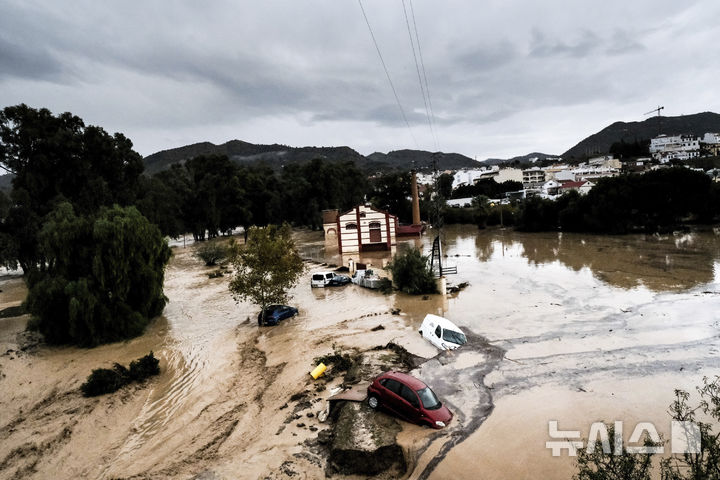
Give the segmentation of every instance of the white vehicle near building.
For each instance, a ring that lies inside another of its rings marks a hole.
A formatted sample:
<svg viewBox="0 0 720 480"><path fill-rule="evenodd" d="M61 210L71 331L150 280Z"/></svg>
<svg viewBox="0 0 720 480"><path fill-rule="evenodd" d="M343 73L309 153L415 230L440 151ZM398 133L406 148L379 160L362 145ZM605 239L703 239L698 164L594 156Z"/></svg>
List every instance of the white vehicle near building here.
<svg viewBox="0 0 720 480"><path fill-rule="evenodd" d="M330 272L318 272L311 275L311 287L315 288L316 287L324 287L329 286L334 277L334 273Z"/></svg>
<svg viewBox="0 0 720 480"><path fill-rule="evenodd" d="M433 314L427 314L424 319L419 332L427 340L441 350L453 350L458 348L467 342L465 335L454 323L447 319Z"/></svg>

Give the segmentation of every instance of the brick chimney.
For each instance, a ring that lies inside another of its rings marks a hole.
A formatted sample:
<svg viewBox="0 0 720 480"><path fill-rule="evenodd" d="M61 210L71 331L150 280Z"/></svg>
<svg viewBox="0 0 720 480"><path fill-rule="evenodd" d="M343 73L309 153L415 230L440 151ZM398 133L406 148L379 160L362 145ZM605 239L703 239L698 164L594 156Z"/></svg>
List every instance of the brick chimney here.
<svg viewBox="0 0 720 480"><path fill-rule="evenodd" d="M413 169L412 173L411 182L412 206L412 225L420 225L421 223L418 191L416 173Z"/></svg>

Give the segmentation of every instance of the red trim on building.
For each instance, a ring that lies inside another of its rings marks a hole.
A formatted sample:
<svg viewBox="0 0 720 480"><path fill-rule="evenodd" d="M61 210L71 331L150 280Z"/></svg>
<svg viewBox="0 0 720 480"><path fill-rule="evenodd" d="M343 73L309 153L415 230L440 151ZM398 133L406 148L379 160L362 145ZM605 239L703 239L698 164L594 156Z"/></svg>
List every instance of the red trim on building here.
<svg viewBox="0 0 720 480"><path fill-rule="evenodd" d="M340 217L339 212L336 218L337 229L338 245L339 253L342 254L342 232L340 224Z"/></svg>
<svg viewBox="0 0 720 480"><path fill-rule="evenodd" d="M390 222L389 218L390 216L388 212L385 212L386 225L387 245L389 251L391 248L391 239Z"/></svg>
<svg viewBox="0 0 720 480"><path fill-rule="evenodd" d="M355 211L356 209L356 218L358 237L358 252L362 252L362 236L360 218L360 213L359 206L356 206Z"/></svg>

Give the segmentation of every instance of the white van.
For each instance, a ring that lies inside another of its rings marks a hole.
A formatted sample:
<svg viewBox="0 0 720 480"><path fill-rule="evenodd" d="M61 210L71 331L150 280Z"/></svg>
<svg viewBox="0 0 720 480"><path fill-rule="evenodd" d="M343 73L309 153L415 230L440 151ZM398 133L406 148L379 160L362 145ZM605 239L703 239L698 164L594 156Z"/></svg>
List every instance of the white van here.
<svg viewBox="0 0 720 480"><path fill-rule="evenodd" d="M427 314L423 321L419 332L425 338L438 348L444 350L453 350L468 342L462 331L456 325L446 318L431 314Z"/></svg>
<svg viewBox="0 0 720 480"><path fill-rule="evenodd" d="M325 287L329 285L333 279L335 273L329 272L318 272L311 275L311 287Z"/></svg>

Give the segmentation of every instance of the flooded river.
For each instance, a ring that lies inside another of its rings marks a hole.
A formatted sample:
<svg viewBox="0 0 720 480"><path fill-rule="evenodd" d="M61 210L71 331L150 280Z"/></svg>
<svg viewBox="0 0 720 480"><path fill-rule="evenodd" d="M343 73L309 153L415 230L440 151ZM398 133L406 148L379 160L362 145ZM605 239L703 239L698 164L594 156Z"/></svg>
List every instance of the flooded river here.
<svg viewBox="0 0 720 480"><path fill-rule="evenodd" d="M666 413L676 387L692 391L703 379L720 373L720 236L712 232L666 235L598 236L561 233L526 234L507 230L479 231L471 227L459 226L444 228L444 264L457 267L458 274L447 276L450 284L470 283L468 288L438 304L398 295L394 302L407 313L407 321L417 328L425 313L439 313L505 351L504 359L483 379L492 396L492 412L484 423L451 449L429 472L424 466L432 463L431 458L420 459L412 478L527 478L568 479L574 472L574 460L566 455L555 458L545 444L549 440L548 421L557 419L561 430L579 430L586 438L592 421L625 421L626 440L639 421L650 421L669 439L670 419ZM474 388L473 368L468 369L467 353L459 353L453 365L462 372L456 379ZM424 237L399 243L398 250L416 245L429 255L433 233ZM424 379L445 385L446 366L433 375L433 367L421 369ZM325 249L334 262L344 262L330 245ZM489 359L480 355L475 368L482 369ZM467 405L455 405L460 411L473 409ZM445 390L451 395L463 386ZM368 257L376 265L383 259Z"/></svg>
<svg viewBox="0 0 720 480"><path fill-rule="evenodd" d="M325 465L306 445L326 426L316 420L330 391L317 388L308 374L317 356L331 352L334 346L368 348L393 340L415 354L430 359L438 352L416 333L427 312L447 316L472 336L472 346L427 362L416 373L431 384L457 415L443 432L427 431L406 423L399 439L410 457L411 478L528 478L569 479L575 470L572 457L550 455L548 421L557 420L561 430L580 430L585 437L593 420L624 421L626 437L639 421L651 421L666 435L670 424L666 411L676 387L691 390L705 377L720 374L720 236L712 232L658 236L597 236L550 233L523 234L505 230L480 231L468 225L444 229L444 265L457 267L457 274L448 276L449 284L469 283L465 290L446 296L413 297L398 293L387 296L352 285L330 289L309 289L309 273L326 267L308 263L308 274L291 293L300 314L276 327L257 329L254 305L234 303L227 290L228 277L208 279L209 269L192 257L192 247L176 247L166 275L165 293L171 299L163 315L139 338L90 350L42 347L36 352L20 350L18 344L26 316L0 320L0 444L0 478L132 478L319 478ZM152 349L161 361L162 374L145 387L85 400L76 389L93 368L128 362ZM349 261L317 232L296 233L304 257L340 265ZM19 304L25 292L18 277L0 280L2 308ZM416 245L429 254L433 232L424 237L400 241L397 251ZM382 267L391 257L376 251L355 260Z"/></svg>

